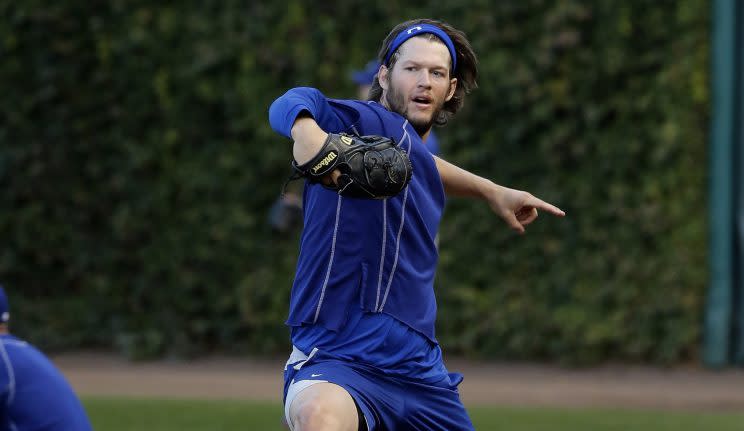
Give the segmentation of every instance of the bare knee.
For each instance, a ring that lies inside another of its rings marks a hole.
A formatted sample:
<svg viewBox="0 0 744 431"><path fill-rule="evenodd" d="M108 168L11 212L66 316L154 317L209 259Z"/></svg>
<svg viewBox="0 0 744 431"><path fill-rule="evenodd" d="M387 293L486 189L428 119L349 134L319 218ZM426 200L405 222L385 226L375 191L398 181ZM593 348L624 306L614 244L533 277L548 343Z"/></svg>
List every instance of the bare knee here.
<svg viewBox="0 0 744 431"><path fill-rule="evenodd" d="M339 415L332 406L322 400L317 399L302 404L295 412L293 419L293 423L296 431L344 430Z"/></svg>
<svg viewBox="0 0 744 431"><path fill-rule="evenodd" d="M356 407L352 398L346 391L338 386L326 383L315 385L299 393L296 399L292 402L289 415L295 431L357 431L358 425Z"/></svg>

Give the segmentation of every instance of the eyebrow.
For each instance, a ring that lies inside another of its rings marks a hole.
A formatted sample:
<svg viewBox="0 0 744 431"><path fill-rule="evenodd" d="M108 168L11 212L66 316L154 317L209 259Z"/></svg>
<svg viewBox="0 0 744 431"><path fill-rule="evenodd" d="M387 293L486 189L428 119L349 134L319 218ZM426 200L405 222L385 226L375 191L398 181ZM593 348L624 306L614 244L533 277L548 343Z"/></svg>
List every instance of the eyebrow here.
<svg viewBox="0 0 744 431"><path fill-rule="evenodd" d="M401 64L401 66L412 65L412 66L425 67L423 63L412 60L404 60ZM446 71L448 68L448 66L434 65L432 66L428 66L430 69Z"/></svg>

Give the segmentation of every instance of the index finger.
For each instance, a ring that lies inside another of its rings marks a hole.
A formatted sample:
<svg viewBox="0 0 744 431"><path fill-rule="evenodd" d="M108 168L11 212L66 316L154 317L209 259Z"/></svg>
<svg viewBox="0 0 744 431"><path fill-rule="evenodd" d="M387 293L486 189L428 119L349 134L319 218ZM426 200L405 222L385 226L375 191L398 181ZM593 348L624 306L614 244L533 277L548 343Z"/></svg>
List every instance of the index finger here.
<svg viewBox="0 0 744 431"><path fill-rule="evenodd" d="M561 217L565 216L565 212L559 208L533 196L526 202L526 205L535 207L539 209L544 210L556 216L560 216Z"/></svg>

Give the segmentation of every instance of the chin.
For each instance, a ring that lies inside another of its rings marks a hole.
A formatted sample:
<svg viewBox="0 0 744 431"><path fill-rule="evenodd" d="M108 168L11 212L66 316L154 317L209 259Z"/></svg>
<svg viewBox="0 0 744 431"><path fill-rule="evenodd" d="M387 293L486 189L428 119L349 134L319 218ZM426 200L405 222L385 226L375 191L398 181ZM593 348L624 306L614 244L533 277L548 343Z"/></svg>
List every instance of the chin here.
<svg viewBox="0 0 744 431"><path fill-rule="evenodd" d="M418 111L412 111L414 112L409 111L409 122L413 123L422 124L427 124L432 122L433 116L431 113Z"/></svg>
<svg viewBox="0 0 744 431"><path fill-rule="evenodd" d="M418 121L412 118L413 119L409 119L409 122L419 135L422 135L427 132L431 128L433 123L431 119Z"/></svg>

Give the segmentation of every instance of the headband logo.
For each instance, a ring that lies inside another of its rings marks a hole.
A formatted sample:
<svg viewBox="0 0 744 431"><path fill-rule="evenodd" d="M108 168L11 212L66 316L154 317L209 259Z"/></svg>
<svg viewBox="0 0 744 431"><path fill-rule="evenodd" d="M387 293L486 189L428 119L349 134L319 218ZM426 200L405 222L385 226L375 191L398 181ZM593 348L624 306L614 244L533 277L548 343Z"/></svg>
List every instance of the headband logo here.
<svg viewBox="0 0 744 431"><path fill-rule="evenodd" d="M418 26L414 27L413 27L408 30L407 33L408 34L410 35L414 30L421 31L422 29L422 27Z"/></svg>

